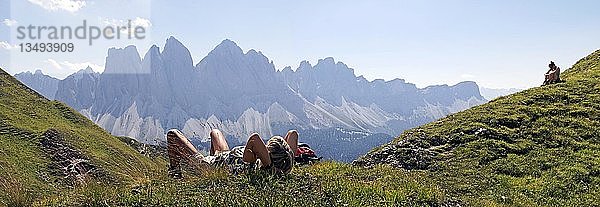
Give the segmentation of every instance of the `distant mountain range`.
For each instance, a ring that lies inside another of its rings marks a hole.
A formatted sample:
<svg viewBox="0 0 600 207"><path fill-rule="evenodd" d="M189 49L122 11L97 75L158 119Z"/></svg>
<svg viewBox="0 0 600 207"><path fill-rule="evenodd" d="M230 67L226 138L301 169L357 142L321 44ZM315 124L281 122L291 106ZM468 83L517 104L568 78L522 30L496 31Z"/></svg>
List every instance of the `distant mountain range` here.
<svg viewBox="0 0 600 207"><path fill-rule="evenodd" d="M480 87L480 92L483 97L488 100L492 100L499 97L508 95L516 93L522 91L523 89L514 88L504 89L498 89L492 88Z"/></svg>
<svg viewBox="0 0 600 207"><path fill-rule="evenodd" d="M280 135L293 128L301 132L301 141L307 142L328 158L349 162L374 147L387 142L405 130L486 102L475 82L463 82L453 86L442 85L419 88L401 79L368 81L364 77L355 75L353 70L343 63L330 58L321 59L314 65L304 60L295 71L288 67L278 71L270 60L259 51L251 50L245 52L233 41L225 40L194 66L189 50L175 38L170 36L162 50L153 45L141 59L135 46L109 49L104 73L96 73L88 68L60 80L44 75L40 72L16 74L16 78L47 97L62 101L74 108L114 135L133 137L142 142L153 144L164 144L164 132L171 128L179 128L199 146L207 146L209 131L215 127L224 131L232 145L242 144L251 133L258 132L265 138L275 135Z"/></svg>
<svg viewBox="0 0 600 207"><path fill-rule="evenodd" d="M47 98L51 100L55 99L55 95L58 89L58 85L60 81L59 79L46 75L40 70L37 70L33 73L29 72L25 72L14 75L18 80L25 84L29 87L35 90Z"/></svg>

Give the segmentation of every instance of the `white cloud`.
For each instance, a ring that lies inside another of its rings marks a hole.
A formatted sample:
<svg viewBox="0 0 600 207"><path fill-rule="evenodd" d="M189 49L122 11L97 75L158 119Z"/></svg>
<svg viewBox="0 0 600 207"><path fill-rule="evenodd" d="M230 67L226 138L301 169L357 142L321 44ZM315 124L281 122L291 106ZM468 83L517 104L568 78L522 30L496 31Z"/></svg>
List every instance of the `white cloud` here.
<svg viewBox="0 0 600 207"><path fill-rule="evenodd" d="M105 18L104 19L100 18L103 23L108 26L117 27L127 26L128 25L128 21L131 20L131 24L132 28L134 28L138 26L146 28L146 29L152 26L152 24L150 20L145 18L139 17L135 17L137 18L124 20L119 19L115 19Z"/></svg>
<svg viewBox="0 0 600 207"><path fill-rule="evenodd" d="M153 25L152 24L149 19L137 17L136 18L132 20L132 26L140 26L146 28L148 28Z"/></svg>
<svg viewBox="0 0 600 207"><path fill-rule="evenodd" d="M5 41L0 41L0 48L3 49L9 50L17 48L17 46L16 45L12 45Z"/></svg>
<svg viewBox="0 0 600 207"><path fill-rule="evenodd" d="M85 5L86 7L86 2L82 0L27 0L30 2L50 11L55 11L62 10L67 11L73 13L78 11L84 7Z"/></svg>
<svg viewBox="0 0 600 207"><path fill-rule="evenodd" d="M53 66L56 69L62 70L63 69L58 62L52 59L47 59L49 60L45 61L46 62Z"/></svg>
<svg viewBox="0 0 600 207"><path fill-rule="evenodd" d="M102 72L104 70L104 66L99 65L89 62L75 63L67 61L60 61L60 62L53 59L49 59L45 61L45 62L49 64L53 67L58 70L67 70L73 72L79 71L79 70L87 68L88 66L91 67L94 71L98 72Z"/></svg>
<svg viewBox="0 0 600 207"><path fill-rule="evenodd" d="M15 20L11 19L4 19L2 22L3 24L10 27L17 24L19 23Z"/></svg>

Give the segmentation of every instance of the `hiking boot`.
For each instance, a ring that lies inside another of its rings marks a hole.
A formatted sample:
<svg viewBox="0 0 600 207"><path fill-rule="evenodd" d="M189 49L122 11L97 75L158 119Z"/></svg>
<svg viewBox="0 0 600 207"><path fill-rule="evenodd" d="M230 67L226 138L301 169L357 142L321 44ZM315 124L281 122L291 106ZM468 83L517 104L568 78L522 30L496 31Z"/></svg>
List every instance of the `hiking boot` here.
<svg viewBox="0 0 600 207"><path fill-rule="evenodd" d="M182 173L180 167L171 167L168 169L168 173L169 177L173 178L174 179L181 179L183 178Z"/></svg>

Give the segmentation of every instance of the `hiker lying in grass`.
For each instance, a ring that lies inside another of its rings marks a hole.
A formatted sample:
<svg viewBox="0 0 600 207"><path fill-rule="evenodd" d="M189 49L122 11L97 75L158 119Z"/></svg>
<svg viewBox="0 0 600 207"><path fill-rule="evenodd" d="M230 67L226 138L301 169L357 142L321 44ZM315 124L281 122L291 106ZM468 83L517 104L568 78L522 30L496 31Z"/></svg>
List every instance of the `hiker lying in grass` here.
<svg viewBox="0 0 600 207"><path fill-rule="evenodd" d="M230 149L223 134L220 130L214 129L210 132L211 146L209 156L203 156L178 129L173 129L167 132L167 147L170 165L169 168L169 175L175 178L182 178L181 171L180 162L184 161L193 166L198 166L227 167L233 175L248 170L256 169L256 168L274 173L283 174L290 173L294 164L294 152L296 152L298 144L298 133L294 130L289 131L285 137L274 136L265 144L259 135L255 133L250 136L245 146L240 146Z"/></svg>

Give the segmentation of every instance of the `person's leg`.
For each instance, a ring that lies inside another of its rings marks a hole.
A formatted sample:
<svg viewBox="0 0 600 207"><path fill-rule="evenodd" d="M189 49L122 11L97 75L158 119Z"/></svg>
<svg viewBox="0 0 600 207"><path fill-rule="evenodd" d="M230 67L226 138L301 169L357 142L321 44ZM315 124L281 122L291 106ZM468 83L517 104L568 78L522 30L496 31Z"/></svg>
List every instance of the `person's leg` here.
<svg viewBox="0 0 600 207"><path fill-rule="evenodd" d="M298 136L299 138L298 132L295 130L289 130L285 137L285 141L287 142L291 149L294 154L294 156L297 156L298 140Z"/></svg>
<svg viewBox="0 0 600 207"><path fill-rule="evenodd" d="M168 152L169 150L170 154L177 155L183 157L188 157L194 155L198 153L196 149L182 133L178 130L174 129L175 130L170 130L167 134Z"/></svg>
<svg viewBox="0 0 600 207"><path fill-rule="evenodd" d="M550 81L548 82L552 83L556 83L557 78L556 73L556 72L557 71L553 70L550 75Z"/></svg>
<svg viewBox="0 0 600 207"><path fill-rule="evenodd" d="M257 133L253 133L249 138L244 150L243 157L243 161L245 162L252 163L256 162L257 159L260 159L263 166L270 166L271 162L268 150L264 142Z"/></svg>
<svg viewBox="0 0 600 207"><path fill-rule="evenodd" d="M211 141L211 145L210 154L215 156L216 152L220 152L229 150L229 148L226 140L223 134L220 130L216 129L212 129L210 133Z"/></svg>
<svg viewBox="0 0 600 207"><path fill-rule="evenodd" d="M167 132L167 149L169 160L169 164L170 164L169 168L170 174L176 175L180 176L180 161L183 159L188 159L198 153L196 149L182 133L179 130L173 129Z"/></svg>
<svg viewBox="0 0 600 207"><path fill-rule="evenodd" d="M172 136L167 136L167 143L168 141L167 149L169 161L169 174L174 177L178 177L181 176L180 162L181 160L182 154L179 149L179 148L175 142L175 138L170 137Z"/></svg>

